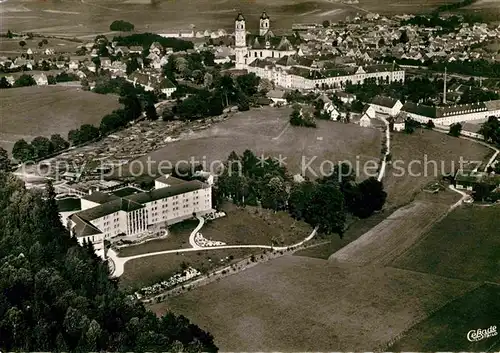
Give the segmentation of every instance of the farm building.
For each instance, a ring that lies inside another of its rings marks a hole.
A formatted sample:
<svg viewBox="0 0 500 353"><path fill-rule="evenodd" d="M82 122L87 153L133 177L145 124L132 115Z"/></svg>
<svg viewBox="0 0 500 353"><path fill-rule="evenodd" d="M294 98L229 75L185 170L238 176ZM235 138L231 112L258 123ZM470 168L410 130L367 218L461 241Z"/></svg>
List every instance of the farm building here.
<svg viewBox="0 0 500 353"><path fill-rule="evenodd" d="M287 103L287 101L285 97L286 92L283 90L272 90L267 93L267 97L273 101L273 105L286 105Z"/></svg>
<svg viewBox="0 0 500 353"><path fill-rule="evenodd" d="M405 122L407 118L406 114L402 112L401 112L395 117L391 117L388 119L390 128L393 131L399 132L404 130L405 128Z"/></svg>
<svg viewBox="0 0 500 353"><path fill-rule="evenodd" d="M371 119L374 119L375 117L375 112L374 108L370 105L366 105L362 113L359 123L361 127L370 127L371 125Z"/></svg>
<svg viewBox="0 0 500 353"><path fill-rule="evenodd" d="M382 96L377 96L372 100L371 105L376 113L392 116L396 116L400 112L403 105L399 100L393 98Z"/></svg>
<svg viewBox="0 0 500 353"><path fill-rule="evenodd" d="M442 106L436 107L410 102L405 103L401 110L414 120L423 123L427 123L431 118L436 125L448 126L454 123L460 123L477 120L485 119L491 116L496 116L500 115L500 100L458 105Z"/></svg>

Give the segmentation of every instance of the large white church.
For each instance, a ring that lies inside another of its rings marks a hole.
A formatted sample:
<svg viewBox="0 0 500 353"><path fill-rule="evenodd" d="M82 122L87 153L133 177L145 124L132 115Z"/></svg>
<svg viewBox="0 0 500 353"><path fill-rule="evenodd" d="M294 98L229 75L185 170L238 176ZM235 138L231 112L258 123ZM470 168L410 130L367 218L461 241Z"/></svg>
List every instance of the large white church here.
<svg viewBox="0 0 500 353"><path fill-rule="evenodd" d="M270 17L263 11L259 21L259 34L255 35L247 34L245 17L240 12L235 21L235 43L236 69L245 69L250 64L257 59L274 58L281 58L288 55L296 55L297 51L292 43L293 39L286 36L275 36L270 27Z"/></svg>
<svg viewBox="0 0 500 353"><path fill-rule="evenodd" d="M347 66L342 66L330 68L322 68L312 65L314 60L305 57L300 48L301 39L298 34L277 36L271 30L270 19L265 11L260 15L258 36L247 32L245 18L240 12L235 20L235 69L246 69L249 73L252 72L262 78L268 79L276 85L283 88L308 90L322 88L342 88L349 82L354 84L363 82L368 79L374 79L381 83L389 83L395 81L404 82L406 72L395 65Z"/></svg>

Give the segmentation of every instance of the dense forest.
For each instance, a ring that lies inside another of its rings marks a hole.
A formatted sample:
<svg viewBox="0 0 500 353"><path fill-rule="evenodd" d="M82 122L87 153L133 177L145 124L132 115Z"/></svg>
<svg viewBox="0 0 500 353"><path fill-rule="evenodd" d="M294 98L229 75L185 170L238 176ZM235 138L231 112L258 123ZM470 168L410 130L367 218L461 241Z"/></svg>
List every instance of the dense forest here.
<svg viewBox="0 0 500 353"><path fill-rule="evenodd" d="M130 299L117 289L117 282L108 278L108 266L95 256L92 249L79 246L74 238L70 238L60 221L55 201L55 195L52 185L48 184L45 193L25 189L24 184L12 175L1 171L0 179L0 350L11 351L86 351L185 351L190 352L207 351L214 352L218 350L213 341L213 337L182 317L171 314L158 318L141 304Z"/></svg>

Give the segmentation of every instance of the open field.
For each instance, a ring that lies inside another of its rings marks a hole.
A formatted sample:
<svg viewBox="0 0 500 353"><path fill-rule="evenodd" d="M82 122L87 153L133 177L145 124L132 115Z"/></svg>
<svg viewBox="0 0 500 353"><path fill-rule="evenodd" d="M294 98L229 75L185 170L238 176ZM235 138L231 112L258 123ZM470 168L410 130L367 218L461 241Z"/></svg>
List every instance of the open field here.
<svg viewBox="0 0 500 353"><path fill-rule="evenodd" d="M465 161L485 161L490 153L490 149L472 141L455 138L442 133L422 129L418 129L414 134L392 133L391 138L391 146L392 164L388 165L384 182L385 189L388 193L388 206L397 206L406 204L426 185L439 177L444 173L458 170L460 157Z"/></svg>
<svg viewBox="0 0 500 353"><path fill-rule="evenodd" d="M124 257L132 256L145 253L157 252L167 250L171 250L190 247L189 240L190 233L195 229L198 224L198 220L188 220L169 226L169 234L167 238L149 241L145 243L133 246L122 248L118 250L119 256Z"/></svg>
<svg viewBox="0 0 500 353"><path fill-rule="evenodd" d="M151 307L156 313L162 313L169 309L176 313L185 315L198 325L212 333L219 348L223 351L306 351L312 348L317 351L370 350L388 341L407 328L415 318L430 312L471 288L471 283L391 268L342 268L323 260L292 256L284 256L222 279Z"/></svg>
<svg viewBox="0 0 500 353"><path fill-rule="evenodd" d="M455 210L444 219L433 227L426 235L424 239L406 252L391 264L392 266L454 278L473 281L490 281L500 283L500 239L499 235L500 223L500 205L488 207L472 206L463 206Z"/></svg>
<svg viewBox="0 0 500 353"><path fill-rule="evenodd" d="M26 49L30 48L33 50L38 52L47 48L53 49L57 53L69 53L74 54L78 46L82 44L82 43L70 41L62 39L50 38L47 39L48 43L39 50L38 43L43 39L36 37L30 40L28 39L23 39L26 43L25 47L21 47L18 43L22 40L19 38L11 38L13 39L3 38L0 42L0 54L5 56L10 55L26 53Z"/></svg>
<svg viewBox="0 0 500 353"><path fill-rule="evenodd" d="M8 28L15 31L33 32L81 38L87 40L99 33L109 33L109 25L113 20L122 19L134 23L137 31L151 31L160 33L172 29L189 29L191 24L200 30L221 28L232 29L234 19L238 11L242 11L247 19L249 30L258 29L258 18L264 9L271 17L271 28L278 33L284 30L289 30L293 23L321 22L326 19L333 21L341 20L348 16L354 16L358 13L362 14L368 11L373 11L384 14L427 12L444 3L450 3L450 0L429 0L418 3L412 0L387 0L382 3L377 0L362 0L356 5L342 4L340 0L278 0L271 3L264 0L250 0L246 1L226 0L211 1L199 0L174 1L168 0L143 1L131 0L47 0L43 1L29 0L8 0L1 4L0 10L2 14L1 31L5 32ZM491 6L486 3L478 7Z"/></svg>
<svg viewBox="0 0 500 353"><path fill-rule="evenodd" d="M406 206L400 208L380 223L356 240L350 243L332 255L329 259L331 261L344 263L345 262L361 265L374 264L386 265L410 247L438 220L445 215L451 204L457 201L457 195L449 191L443 191L435 195L425 194L419 195L419 198Z"/></svg>
<svg viewBox="0 0 500 353"><path fill-rule="evenodd" d="M478 342L469 342L466 335L470 330L487 329L492 326L496 326L498 331L498 324L500 320L500 286L485 284L448 304L425 320L412 327L403 337L386 350L393 352L404 351L418 352L433 351L459 351L478 352L482 351L495 352L500 348L500 336L486 338Z"/></svg>
<svg viewBox="0 0 500 353"><path fill-rule="evenodd" d="M354 164L359 158L360 163L372 160L376 167L380 161L381 138L381 132L375 129L363 128L353 124L346 124L330 121L317 120L318 128L293 127L288 124L291 107L279 108L264 107L238 113L229 119L204 130L196 131L181 136L181 140L174 142L139 159L146 162L149 157L153 162L152 166L168 161L174 165L178 160L206 162L207 170L216 169L220 164L215 162L210 169L211 161L225 161L231 152L243 153L245 149L251 149L258 157L262 154L285 158L284 163L289 171L294 174L304 171L310 176L315 176L309 171L308 166L318 174L322 167L325 173L329 173L332 165L329 161L336 164L340 161L349 160Z"/></svg>
<svg viewBox="0 0 500 353"><path fill-rule="evenodd" d="M222 241L229 245L266 245L285 246L294 244L299 242L305 238L312 232L312 228L304 222L294 220L288 213L283 211L276 213L263 209L259 209L252 207L240 208L231 203L227 202L221 208L228 216L207 222L200 231L206 239Z"/></svg>
<svg viewBox="0 0 500 353"><path fill-rule="evenodd" d="M23 138L29 141L37 136L48 136L57 133L66 138L69 131L86 123L98 125L103 116L120 107L117 97L110 95L102 95L84 91L76 88L57 86L31 86L33 87L14 88L0 90L1 111L0 132L0 145L10 152L14 143L19 139Z"/></svg>
<svg viewBox="0 0 500 353"><path fill-rule="evenodd" d="M202 273L224 265L228 265L236 261L252 254L259 255L265 250L259 249L245 248L247 249L228 249L210 250L195 252L175 253L141 258L128 261L125 265L125 269L124 273L120 278L120 285L124 288L139 288L156 283L169 278L175 274L181 272L181 265L184 263L202 272Z"/></svg>

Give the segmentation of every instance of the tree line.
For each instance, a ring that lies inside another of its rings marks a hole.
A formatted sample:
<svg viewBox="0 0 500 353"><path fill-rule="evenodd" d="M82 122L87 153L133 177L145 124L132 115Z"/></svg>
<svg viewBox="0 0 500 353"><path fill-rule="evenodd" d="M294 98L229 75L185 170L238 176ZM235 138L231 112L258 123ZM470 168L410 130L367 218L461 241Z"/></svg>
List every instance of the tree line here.
<svg viewBox="0 0 500 353"><path fill-rule="evenodd" d="M54 188L49 182L45 191L26 189L23 182L3 170L0 174L0 298L0 348L4 351L32 351L36 350L60 352L134 351L217 352L211 335L190 322L184 316L176 316L169 312L161 318L147 310L142 303L132 299L118 289L118 280L109 279L108 264L97 258L92 248L79 246L75 238L71 237L61 223L56 204Z"/></svg>
<svg viewBox="0 0 500 353"><path fill-rule="evenodd" d="M29 143L23 139L18 140L14 145L12 151L13 158L22 162L39 160L66 149L69 147L69 143L58 134L54 134L49 138L41 136L36 137Z"/></svg>
<svg viewBox="0 0 500 353"><path fill-rule="evenodd" d="M240 206L250 205L259 206L276 211L288 211L292 217L298 220L303 220L325 234L337 233L342 236L345 226L346 218L348 214L361 218L365 218L382 209L387 196L382 183L373 178L369 178L359 183L355 182L355 172L345 163L333 168L330 174L313 181L294 182L287 169L276 160L270 157L264 158L258 158L251 150L246 150L241 156L232 151L225 164L225 168L214 189L214 200L216 205L220 203L223 198L229 198L236 204Z"/></svg>

